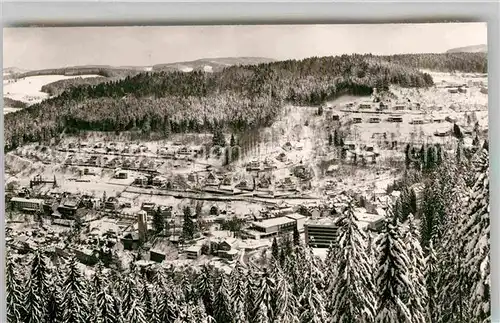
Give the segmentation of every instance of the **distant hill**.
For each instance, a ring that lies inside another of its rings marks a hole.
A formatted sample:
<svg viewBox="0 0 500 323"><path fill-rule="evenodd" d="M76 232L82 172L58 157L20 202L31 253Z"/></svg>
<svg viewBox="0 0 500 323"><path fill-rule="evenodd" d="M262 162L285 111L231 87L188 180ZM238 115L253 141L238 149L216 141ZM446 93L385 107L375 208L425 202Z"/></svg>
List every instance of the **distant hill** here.
<svg viewBox="0 0 500 323"><path fill-rule="evenodd" d="M217 72L221 70L225 67L237 65L256 65L262 63L268 63L276 60L258 57L228 57L226 58L206 58L192 61L168 63L164 64L159 64L152 66L120 66L98 65L73 66L67 67L36 70L27 71L12 67L4 70L4 76L16 77L19 78L42 75L64 75L69 76L95 74L106 77L119 77L132 76L138 73L148 71L180 71L187 72L194 71Z"/></svg>
<svg viewBox="0 0 500 323"><path fill-rule="evenodd" d="M4 68L3 71L4 74L15 74L27 72L27 70L25 70L15 67L7 67L9 68Z"/></svg>
<svg viewBox="0 0 500 323"><path fill-rule="evenodd" d="M171 63L167 64L158 64L153 66L153 71L182 71L187 72L194 71L217 72L228 66L241 65L257 65L263 63L268 63L276 61L273 59L258 57L227 57L225 58L206 58L192 61Z"/></svg>
<svg viewBox="0 0 500 323"><path fill-rule="evenodd" d="M456 48L450 49L446 52L449 53L457 53L462 52L475 53L479 53L479 52L483 53L487 53L487 45L485 44L481 44L479 45L474 45Z"/></svg>

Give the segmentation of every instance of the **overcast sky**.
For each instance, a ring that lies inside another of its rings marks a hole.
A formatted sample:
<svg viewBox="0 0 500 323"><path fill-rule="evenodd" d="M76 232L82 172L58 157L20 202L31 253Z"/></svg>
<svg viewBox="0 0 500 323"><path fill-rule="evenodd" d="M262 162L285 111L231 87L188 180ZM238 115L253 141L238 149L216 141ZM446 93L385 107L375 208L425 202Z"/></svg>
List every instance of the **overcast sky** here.
<svg viewBox="0 0 500 323"><path fill-rule="evenodd" d="M278 59L303 58L313 56L327 56L354 53L368 53L379 54L444 52L451 48L487 43L487 30L486 23L461 23L443 24L396 24L358 25L230 26L154 27L92 27L14 28L4 28L4 67L17 67L25 69L38 69L80 65L111 65L118 66L129 65L148 66L156 64L195 60L201 58L245 56L254 56Z"/></svg>

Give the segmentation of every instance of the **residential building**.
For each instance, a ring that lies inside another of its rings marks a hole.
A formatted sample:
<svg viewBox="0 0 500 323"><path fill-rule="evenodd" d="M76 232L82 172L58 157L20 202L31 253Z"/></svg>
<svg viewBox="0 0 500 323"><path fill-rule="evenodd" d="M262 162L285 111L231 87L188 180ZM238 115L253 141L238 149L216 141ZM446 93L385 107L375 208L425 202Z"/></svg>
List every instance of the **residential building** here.
<svg viewBox="0 0 500 323"><path fill-rule="evenodd" d="M392 108L394 110L399 111L404 110L406 109L406 105L401 103L397 103L399 104L395 104Z"/></svg>
<svg viewBox="0 0 500 323"><path fill-rule="evenodd" d="M363 102L359 104L358 107L359 110L368 110L373 108L373 104L370 102Z"/></svg>
<svg viewBox="0 0 500 323"><path fill-rule="evenodd" d="M75 216L77 210L80 204L80 198L78 197L65 197L61 202L58 208L57 209L58 212L67 217L71 217Z"/></svg>
<svg viewBox="0 0 500 323"><path fill-rule="evenodd" d="M185 248L186 255L188 259L197 259L201 254L202 246L200 245L196 245L189 247L186 250Z"/></svg>
<svg viewBox="0 0 500 323"><path fill-rule="evenodd" d="M112 210L110 211L116 210L119 206L119 202L117 198L113 197L109 197L107 201L105 202L104 207L107 210Z"/></svg>
<svg viewBox="0 0 500 323"><path fill-rule="evenodd" d="M246 169L248 171L261 170L261 165L259 161L252 161L247 164Z"/></svg>
<svg viewBox="0 0 500 323"><path fill-rule="evenodd" d="M402 116L398 115L391 115L393 116L389 116L387 120L388 122L392 122L399 123L403 122L403 120Z"/></svg>
<svg viewBox="0 0 500 323"><path fill-rule="evenodd" d="M121 239L122 242L125 250L136 250L138 247L140 243L139 234L136 232L126 232Z"/></svg>
<svg viewBox="0 0 500 323"><path fill-rule="evenodd" d="M125 171L119 171L115 173L115 178L120 179L127 179L128 177L128 173Z"/></svg>

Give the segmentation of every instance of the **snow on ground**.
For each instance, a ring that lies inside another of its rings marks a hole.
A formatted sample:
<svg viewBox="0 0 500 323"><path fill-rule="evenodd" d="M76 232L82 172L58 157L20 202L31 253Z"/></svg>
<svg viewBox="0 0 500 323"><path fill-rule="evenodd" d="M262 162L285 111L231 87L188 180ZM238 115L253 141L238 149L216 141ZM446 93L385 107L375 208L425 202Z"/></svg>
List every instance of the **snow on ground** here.
<svg viewBox="0 0 500 323"><path fill-rule="evenodd" d="M101 77L98 75L81 75L75 76L53 75L43 75L41 76L32 76L16 80L12 79L3 81L3 90L4 96L12 99L32 104L39 102L49 97L48 93L41 92L42 86L59 80L76 78Z"/></svg>
<svg viewBox="0 0 500 323"><path fill-rule="evenodd" d="M190 72L194 69L191 67L185 66L181 66L180 69L182 72Z"/></svg>

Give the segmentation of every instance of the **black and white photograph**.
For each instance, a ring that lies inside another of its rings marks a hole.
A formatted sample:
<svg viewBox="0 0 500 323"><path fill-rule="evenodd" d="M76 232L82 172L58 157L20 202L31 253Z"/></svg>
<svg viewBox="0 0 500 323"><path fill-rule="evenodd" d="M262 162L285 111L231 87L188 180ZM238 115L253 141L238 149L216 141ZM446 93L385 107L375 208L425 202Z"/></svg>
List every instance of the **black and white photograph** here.
<svg viewBox="0 0 500 323"><path fill-rule="evenodd" d="M490 257L487 23L435 23L61 27L4 27L3 32L4 171L5 202L5 276L7 323L490 323Z"/></svg>

